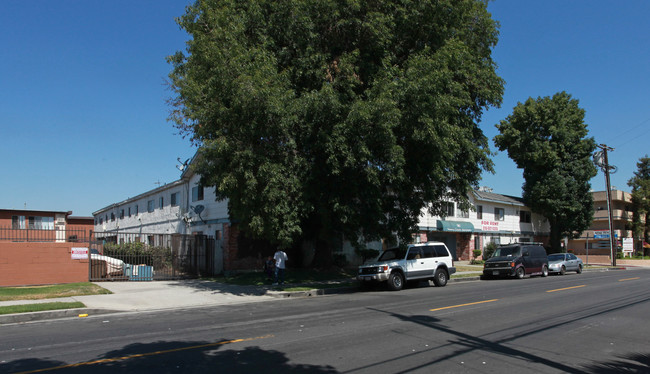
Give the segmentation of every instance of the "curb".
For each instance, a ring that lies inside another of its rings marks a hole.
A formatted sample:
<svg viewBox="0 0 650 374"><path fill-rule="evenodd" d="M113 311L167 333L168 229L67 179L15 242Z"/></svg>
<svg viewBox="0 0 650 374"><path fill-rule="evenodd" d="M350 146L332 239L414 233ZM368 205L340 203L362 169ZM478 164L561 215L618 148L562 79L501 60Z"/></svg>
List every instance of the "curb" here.
<svg viewBox="0 0 650 374"><path fill-rule="evenodd" d="M121 311L102 309L79 308L77 309L65 309L48 311L32 312L0 315L0 325L5 324L21 323L46 320L77 317L78 318L82 318L90 316L120 312Z"/></svg>

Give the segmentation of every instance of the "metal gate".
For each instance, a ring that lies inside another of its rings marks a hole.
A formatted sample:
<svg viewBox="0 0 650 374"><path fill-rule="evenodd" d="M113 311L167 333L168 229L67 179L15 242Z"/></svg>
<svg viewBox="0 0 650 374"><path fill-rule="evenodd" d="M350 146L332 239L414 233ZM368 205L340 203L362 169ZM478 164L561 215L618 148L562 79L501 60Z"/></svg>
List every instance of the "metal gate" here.
<svg viewBox="0 0 650 374"><path fill-rule="evenodd" d="M199 277L219 274L223 269L218 267L214 264L223 263L222 252L216 250L216 242L214 238L202 235L159 234L124 233L95 233L96 237L89 244L89 281L139 281L168 280Z"/></svg>

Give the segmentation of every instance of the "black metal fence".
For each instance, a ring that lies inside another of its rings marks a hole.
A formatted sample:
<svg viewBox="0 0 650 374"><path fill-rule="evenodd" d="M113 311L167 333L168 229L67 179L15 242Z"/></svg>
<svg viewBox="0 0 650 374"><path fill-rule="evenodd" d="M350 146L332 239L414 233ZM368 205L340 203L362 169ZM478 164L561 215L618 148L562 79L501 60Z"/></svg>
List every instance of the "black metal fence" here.
<svg viewBox="0 0 650 374"><path fill-rule="evenodd" d="M126 233L94 233L93 238L89 243L90 258L89 271L89 281L143 281L181 279L215 275L221 272L222 266L222 257L218 251L220 245L214 238L202 235L160 234Z"/></svg>
<svg viewBox="0 0 650 374"><path fill-rule="evenodd" d="M92 230L84 228L67 227L64 229L52 228L54 229L19 229L11 227L0 227L0 241L23 242L89 242L92 238Z"/></svg>

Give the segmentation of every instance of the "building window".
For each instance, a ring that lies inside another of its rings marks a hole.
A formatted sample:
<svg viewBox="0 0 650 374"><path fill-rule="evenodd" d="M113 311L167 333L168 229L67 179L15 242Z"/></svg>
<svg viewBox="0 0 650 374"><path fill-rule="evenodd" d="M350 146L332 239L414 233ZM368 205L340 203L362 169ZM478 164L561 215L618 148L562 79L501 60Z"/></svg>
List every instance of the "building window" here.
<svg viewBox="0 0 650 374"><path fill-rule="evenodd" d="M446 216L449 217L454 217L454 203L452 202L445 202L443 206L444 211L446 212Z"/></svg>
<svg viewBox="0 0 650 374"><path fill-rule="evenodd" d="M476 208L477 215L477 219L482 219L483 217L483 209L482 205L477 205Z"/></svg>
<svg viewBox="0 0 650 374"><path fill-rule="evenodd" d="M457 217L460 218L469 218L469 212L468 210L464 210L458 209L457 213Z"/></svg>
<svg viewBox="0 0 650 374"><path fill-rule="evenodd" d="M99 223L100 225L103 224L103 218L100 217L99 219Z"/></svg>
<svg viewBox="0 0 650 374"><path fill-rule="evenodd" d="M161 210L164 206L164 199L165 198L161 197L159 199L159 207Z"/></svg>
<svg viewBox="0 0 650 374"><path fill-rule="evenodd" d="M133 214L137 215L139 212L139 206L137 205L135 205L135 213Z"/></svg>
<svg viewBox="0 0 650 374"><path fill-rule="evenodd" d="M12 229L25 229L25 216L12 216Z"/></svg>
<svg viewBox="0 0 650 374"><path fill-rule="evenodd" d="M149 200L147 203L147 210L149 213L153 212L155 207L154 202L154 200Z"/></svg>
<svg viewBox="0 0 650 374"><path fill-rule="evenodd" d="M171 194L171 206L178 206L178 192Z"/></svg>
<svg viewBox="0 0 650 374"><path fill-rule="evenodd" d="M495 221L504 221L505 217L504 209L502 208L494 208L494 211Z"/></svg>
<svg viewBox="0 0 650 374"><path fill-rule="evenodd" d="M121 209L120 212L120 219L124 219L125 214L124 209Z"/></svg>
<svg viewBox="0 0 650 374"><path fill-rule="evenodd" d="M113 213L111 213L111 221L115 221L115 214Z"/></svg>
<svg viewBox="0 0 650 374"><path fill-rule="evenodd" d="M203 186L199 185L192 188L192 202L198 201L202 201L204 197L204 190Z"/></svg>
<svg viewBox="0 0 650 374"><path fill-rule="evenodd" d="M520 211L520 222L523 223L531 223L531 212L529 211L522 211L524 210Z"/></svg>
<svg viewBox="0 0 650 374"><path fill-rule="evenodd" d="M132 214L131 213L131 207L128 207L128 215L130 218Z"/></svg>
<svg viewBox="0 0 650 374"><path fill-rule="evenodd" d="M54 217L46 217L32 216L28 218L28 225L29 229L46 230L54 230Z"/></svg>

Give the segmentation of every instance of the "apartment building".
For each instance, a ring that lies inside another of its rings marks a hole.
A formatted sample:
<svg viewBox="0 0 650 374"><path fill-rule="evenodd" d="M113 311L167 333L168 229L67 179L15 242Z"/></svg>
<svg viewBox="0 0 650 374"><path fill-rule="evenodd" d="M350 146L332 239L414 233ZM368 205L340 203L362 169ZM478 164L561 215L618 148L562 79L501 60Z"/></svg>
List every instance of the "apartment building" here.
<svg viewBox="0 0 650 374"><path fill-rule="evenodd" d="M423 208L419 227L419 231L414 238L415 242L434 241L441 241L445 243L457 260L469 260L473 258L473 249L483 249L488 243L505 244L516 242L540 242L548 245L550 230L548 222L543 216L533 213L523 202L522 198L494 193L489 188L483 187L472 192L468 197L474 209L467 211L460 210L455 202L447 202L447 213L444 217L431 215Z"/></svg>
<svg viewBox="0 0 650 374"><path fill-rule="evenodd" d="M592 223L588 229L582 233L579 239L569 240L567 248L577 254L604 255L610 255L610 241L609 222L606 191L597 191L592 193L594 204L594 215ZM611 207L615 242L619 247L622 238L633 238L633 232L629 230L628 224L632 222L633 215L631 194L614 188L611 193Z"/></svg>
<svg viewBox="0 0 650 374"><path fill-rule="evenodd" d="M8 209L0 209L0 240L11 241L52 241L56 242L79 241L86 241L90 238L93 228L93 217L88 217L72 216L72 211L60 211Z"/></svg>

